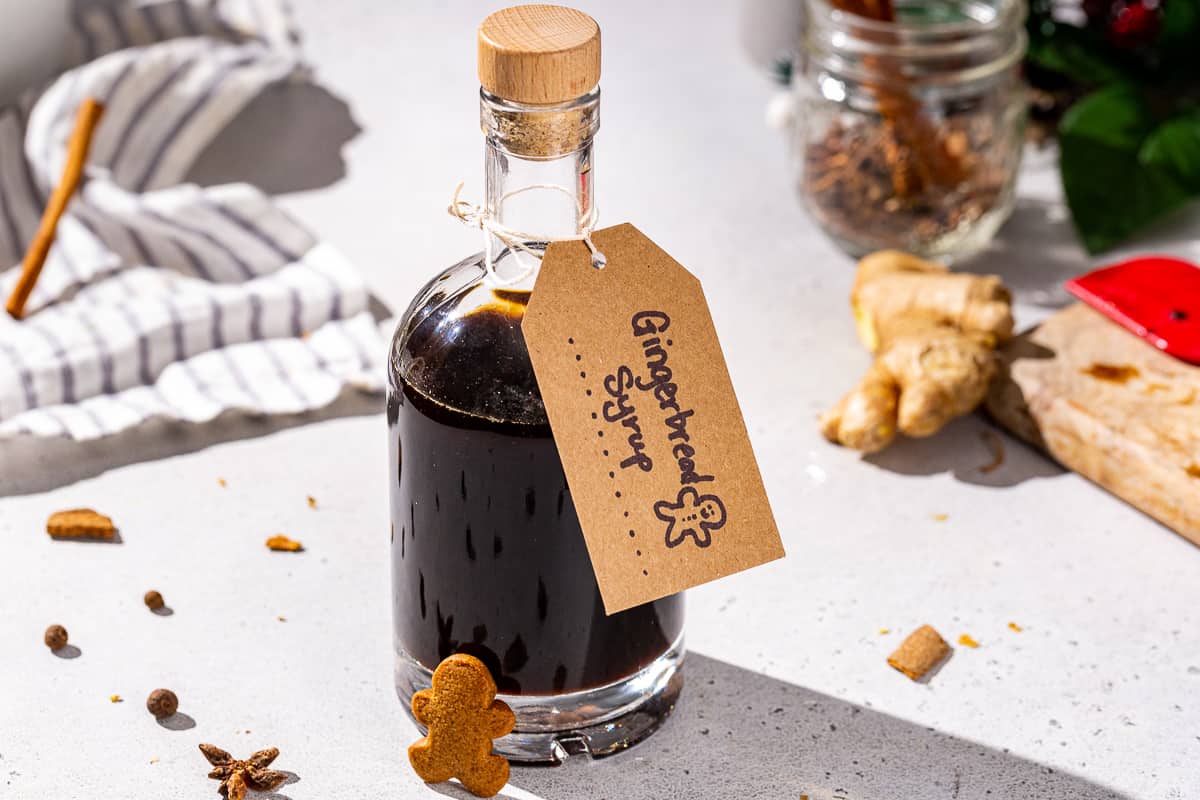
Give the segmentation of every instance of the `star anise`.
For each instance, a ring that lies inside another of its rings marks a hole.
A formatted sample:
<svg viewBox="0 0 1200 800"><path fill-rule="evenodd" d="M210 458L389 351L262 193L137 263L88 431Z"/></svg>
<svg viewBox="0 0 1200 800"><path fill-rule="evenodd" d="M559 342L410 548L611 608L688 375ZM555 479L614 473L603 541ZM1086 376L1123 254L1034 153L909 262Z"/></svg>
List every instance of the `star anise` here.
<svg viewBox="0 0 1200 800"><path fill-rule="evenodd" d="M234 759L227 751L210 744L200 744L199 749L214 768L207 777L222 781L218 792L229 800L244 800L247 790L268 791L275 789L287 779L289 774L267 768L279 753L279 749L273 748L257 751L245 760Z"/></svg>

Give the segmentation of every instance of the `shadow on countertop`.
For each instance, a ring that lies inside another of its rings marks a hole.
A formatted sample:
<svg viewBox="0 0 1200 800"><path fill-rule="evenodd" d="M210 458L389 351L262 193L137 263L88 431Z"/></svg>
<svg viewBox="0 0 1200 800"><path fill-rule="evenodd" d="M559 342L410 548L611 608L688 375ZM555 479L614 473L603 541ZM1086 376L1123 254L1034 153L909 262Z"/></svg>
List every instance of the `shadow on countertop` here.
<svg viewBox="0 0 1200 800"><path fill-rule="evenodd" d="M587 796L591 800L626 800L644 797L684 799L763 798L826 800L1009 800L1043 798L1058 800L1131 800L1126 795L1050 767L694 653L686 657L686 686L675 714L657 734L630 750L595 762L576 756L560 768L514 767L509 787L498 796L518 799L512 785L550 800Z"/></svg>
<svg viewBox="0 0 1200 800"><path fill-rule="evenodd" d="M99 475L111 469L197 451L225 442L266 436L288 429L343 417L383 414L385 398L347 387L335 401L321 409L290 415L248 415L245 411L231 410L206 423L198 424L180 421L152 420L118 434L90 441L22 437L4 442L0 449L0 497L44 492Z"/></svg>
<svg viewBox="0 0 1200 800"><path fill-rule="evenodd" d="M864 461L882 469L902 475L922 476L949 473L963 483L1000 488L1014 486L1031 479L1057 477L1067 472L1063 468L1025 443L989 424L979 415L971 415L954 420L934 436L918 439L900 437L883 451L863 457Z"/></svg>
<svg viewBox="0 0 1200 800"><path fill-rule="evenodd" d="M167 717L156 720L157 724L162 728L173 731L182 731L194 729L197 723L195 719L184 712L177 712Z"/></svg>
<svg viewBox="0 0 1200 800"><path fill-rule="evenodd" d="M288 81L268 87L245 107L209 144L189 169L186 180L205 186L245 181L272 195L317 189L332 185L346 176L347 168L342 152L344 146L363 132L347 103L321 86L307 81Z"/></svg>
<svg viewBox="0 0 1200 800"><path fill-rule="evenodd" d="M51 651L54 656L61 659L76 659L82 655L82 650L78 647L72 644L68 644L58 649Z"/></svg>
<svg viewBox="0 0 1200 800"><path fill-rule="evenodd" d="M1057 309L1075 301L1063 287L1064 281L1088 271L1089 259L1073 228L1067 208L1063 204L1039 199L1019 198L1012 214L985 251L962 263L961 268L971 272L999 275L1012 292L1015 300L1044 308Z"/></svg>
<svg viewBox="0 0 1200 800"><path fill-rule="evenodd" d="M1051 310L1061 308L1076 301L1062 286L1067 280L1099 267L1141 254L1159 252L1194 258L1200 256L1195 233L1200 220L1200 202L1190 203L1141 230L1111 251L1090 257L1080 240L1064 202L1019 196L1012 215L985 250L955 266L968 272L999 275L1010 289L1016 301Z"/></svg>

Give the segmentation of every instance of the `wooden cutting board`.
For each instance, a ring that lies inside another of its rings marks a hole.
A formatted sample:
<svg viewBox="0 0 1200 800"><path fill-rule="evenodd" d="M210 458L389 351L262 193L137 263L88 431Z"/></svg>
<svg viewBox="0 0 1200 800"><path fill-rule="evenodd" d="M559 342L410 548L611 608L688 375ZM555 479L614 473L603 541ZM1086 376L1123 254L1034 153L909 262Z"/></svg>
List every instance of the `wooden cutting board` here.
<svg viewBox="0 0 1200 800"><path fill-rule="evenodd" d="M987 411L1003 426L1041 449L1065 466L1081 474L1200 545L1200 368L1166 355L1080 302L1060 311L1001 350L1003 366L986 402Z"/></svg>

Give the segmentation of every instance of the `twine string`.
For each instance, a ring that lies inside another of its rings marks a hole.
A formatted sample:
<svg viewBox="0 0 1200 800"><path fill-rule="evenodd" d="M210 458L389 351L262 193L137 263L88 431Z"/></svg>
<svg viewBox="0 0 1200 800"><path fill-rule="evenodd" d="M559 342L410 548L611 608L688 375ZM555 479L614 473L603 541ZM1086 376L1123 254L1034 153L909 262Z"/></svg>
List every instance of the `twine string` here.
<svg viewBox="0 0 1200 800"><path fill-rule="evenodd" d="M461 199L464 182L460 181L456 186L447 212L469 227L478 228L485 236L485 251L486 268L491 279L498 286L509 286L523 282L538 270L543 253L528 246L527 242L559 242L582 241L591 253L593 266L603 268L604 258L591 239L597 218L597 210L594 203L586 213L573 191L559 184L538 183L528 185L503 194L499 200L499 209L511 197L533 190L551 190L560 192L573 199L576 207L578 233L564 236L548 236L520 231L504 224L485 207ZM494 237L505 245L523 267L521 273L513 278L503 279L497 273L489 236ZM520 252L533 259L532 263L522 258Z"/></svg>

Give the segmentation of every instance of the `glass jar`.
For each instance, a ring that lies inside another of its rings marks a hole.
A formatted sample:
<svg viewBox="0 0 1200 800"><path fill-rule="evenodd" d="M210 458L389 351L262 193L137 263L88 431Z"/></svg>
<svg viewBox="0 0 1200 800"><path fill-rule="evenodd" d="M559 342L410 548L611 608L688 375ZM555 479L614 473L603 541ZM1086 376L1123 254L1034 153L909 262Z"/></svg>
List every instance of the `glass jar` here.
<svg viewBox="0 0 1200 800"><path fill-rule="evenodd" d="M406 707L415 691L430 686L432 669L453 652L475 655L491 669L502 698L516 712L516 730L496 742L496 752L518 761L560 761L564 754L583 751L598 757L628 746L654 730L673 707L681 685L683 598L677 595L607 616L520 328L546 240L527 240L517 249L490 235L485 250L445 270L420 291L399 323L390 351L387 411L391 452L392 557L397 690ZM481 91L481 122L486 138L486 214L509 229L549 238L577 234L593 212L593 137L599 125L599 89L557 105L525 105Z"/></svg>
<svg viewBox="0 0 1200 800"><path fill-rule="evenodd" d="M854 256L891 247L926 257L953 259L983 248L1011 213L1024 136L1028 97L1019 70L1027 42L1023 26L1025 7L1019 0L894 0L894 22L874 20L834 8L825 0L808 0L796 85L798 110L795 141L799 191L809 211L829 237Z"/></svg>

